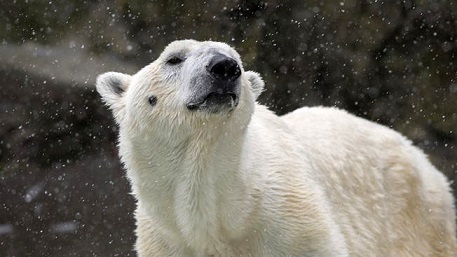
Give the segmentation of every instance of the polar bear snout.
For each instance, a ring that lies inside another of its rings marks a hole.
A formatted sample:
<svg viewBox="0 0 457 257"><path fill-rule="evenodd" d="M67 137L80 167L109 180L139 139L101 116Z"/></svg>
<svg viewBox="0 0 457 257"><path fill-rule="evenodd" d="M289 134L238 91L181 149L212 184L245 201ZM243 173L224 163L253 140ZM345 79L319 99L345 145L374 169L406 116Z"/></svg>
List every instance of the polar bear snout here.
<svg viewBox="0 0 457 257"><path fill-rule="evenodd" d="M238 106L241 88L240 77L242 73L241 67L236 60L221 53L215 53L209 60L205 68L205 73L199 81L204 81L196 86L196 90L193 91L195 95L193 96L191 101L185 105L190 110L198 110L210 113L225 113L233 110Z"/></svg>
<svg viewBox="0 0 457 257"><path fill-rule="evenodd" d="M209 73L216 79L222 81L233 81L237 79L241 74L241 70L237 62L233 59L222 54L216 54L210 61L206 68Z"/></svg>

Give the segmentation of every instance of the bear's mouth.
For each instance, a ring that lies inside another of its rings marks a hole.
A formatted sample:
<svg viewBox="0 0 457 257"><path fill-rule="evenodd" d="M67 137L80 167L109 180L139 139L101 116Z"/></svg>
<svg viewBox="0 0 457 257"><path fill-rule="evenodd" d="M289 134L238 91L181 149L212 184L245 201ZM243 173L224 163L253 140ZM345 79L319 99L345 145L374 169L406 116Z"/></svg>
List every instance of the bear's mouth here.
<svg viewBox="0 0 457 257"><path fill-rule="evenodd" d="M228 92L225 93L211 92L202 99L198 101L188 103L186 105L189 110L203 110L212 113L218 113L224 111L230 111L234 109L238 104L238 97L236 93Z"/></svg>

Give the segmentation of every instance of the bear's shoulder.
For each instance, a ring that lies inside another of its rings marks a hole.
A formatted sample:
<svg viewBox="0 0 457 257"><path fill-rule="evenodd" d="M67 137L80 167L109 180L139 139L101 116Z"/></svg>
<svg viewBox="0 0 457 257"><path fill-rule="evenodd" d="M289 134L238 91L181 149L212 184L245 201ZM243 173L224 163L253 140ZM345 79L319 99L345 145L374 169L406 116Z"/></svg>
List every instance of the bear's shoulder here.
<svg viewBox="0 0 457 257"><path fill-rule="evenodd" d="M402 135L390 128L381 124L359 117L344 110L333 107L316 106L318 107L303 107L296 110L281 117L282 121L286 123L293 131L313 132L313 136L338 135L340 136L355 137L365 136L370 137L377 134L376 138L383 137L397 140L408 141Z"/></svg>

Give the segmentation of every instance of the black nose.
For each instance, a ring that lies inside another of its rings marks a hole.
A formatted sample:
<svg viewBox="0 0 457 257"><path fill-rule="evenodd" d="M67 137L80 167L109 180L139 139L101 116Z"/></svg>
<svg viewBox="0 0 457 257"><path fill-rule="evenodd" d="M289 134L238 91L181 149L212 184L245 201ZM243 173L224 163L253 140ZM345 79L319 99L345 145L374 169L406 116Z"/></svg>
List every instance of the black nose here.
<svg viewBox="0 0 457 257"><path fill-rule="evenodd" d="M208 72L209 72L216 78L220 80L227 81L233 81L237 79L241 74L241 70L237 62L233 59L224 55L220 54L216 54L211 60L208 65L207 68Z"/></svg>

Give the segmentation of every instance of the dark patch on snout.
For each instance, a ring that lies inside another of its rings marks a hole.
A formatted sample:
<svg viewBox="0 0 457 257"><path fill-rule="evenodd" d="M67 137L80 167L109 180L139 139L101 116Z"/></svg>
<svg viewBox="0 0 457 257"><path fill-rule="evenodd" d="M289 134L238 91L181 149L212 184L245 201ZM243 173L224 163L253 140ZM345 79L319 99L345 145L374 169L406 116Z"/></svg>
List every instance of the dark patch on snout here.
<svg viewBox="0 0 457 257"><path fill-rule="evenodd" d="M237 61L225 55L219 53L213 56L206 67L207 74L203 81L207 82L199 86L197 94L193 100L186 105L189 110L201 110L213 113L228 111L235 109L239 102L240 88L240 82L239 78L241 74L241 69Z"/></svg>
<svg viewBox="0 0 457 257"><path fill-rule="evenodd" d="M192 102L187 104L187 108L190 110L199 110L206 111L210 113L218 113L224 111L230 111L234 109L238 104L238 95L230 93L228 94L219 94L214 92L210 92L203 100L196 102Z"/></svg>

